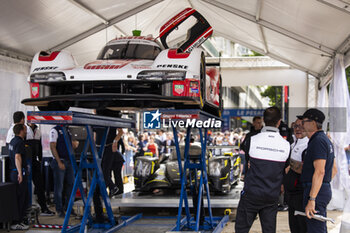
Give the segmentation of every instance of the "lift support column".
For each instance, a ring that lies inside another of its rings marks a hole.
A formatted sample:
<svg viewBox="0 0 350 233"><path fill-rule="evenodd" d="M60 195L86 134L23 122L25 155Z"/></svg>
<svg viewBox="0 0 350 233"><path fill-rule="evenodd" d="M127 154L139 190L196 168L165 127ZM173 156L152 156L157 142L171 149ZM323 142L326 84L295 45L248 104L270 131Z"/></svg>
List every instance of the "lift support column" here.
<svg viewBox="0 0 350 233"><path fill-rule="evenodd" d="M228 216L227 215L222 218L213 217L210 201L210 192L208 182L206 160L207 132L209 128L213 128L214 122L220 122L221 119L199 109L173 110L167 110L161 109L158 111L162 114L161 118L164 123L170 123L173 130L174 137L179 169L181 186L180 198L178 210L177 222L172 231L190 230L198 232L200 230L209 230L215 232L220 232L228 220ZM199 132L201 147L201 155L197 158L190 158L189 153L190 146L191 130L197 128ZM184 154L184 166L182 169L181 153L179 145L177 126L184 127L186 128L186 136ZM190 213L187 190L187 182L189 182L190 195L192 195L194 211L194 216L192 217ZM203 199L204 191L206 191L208 212L209 217L205 217L204 208L204 203ZM210 123L205 125L195 123L198 121ZM182 217L182 210L184 206L185 212L185 217ZM184 126L179 125L180 121L186 121ZM191 123L186 125L189 120ZM187 174L189 174L189 178L188 180Z"/></svg>

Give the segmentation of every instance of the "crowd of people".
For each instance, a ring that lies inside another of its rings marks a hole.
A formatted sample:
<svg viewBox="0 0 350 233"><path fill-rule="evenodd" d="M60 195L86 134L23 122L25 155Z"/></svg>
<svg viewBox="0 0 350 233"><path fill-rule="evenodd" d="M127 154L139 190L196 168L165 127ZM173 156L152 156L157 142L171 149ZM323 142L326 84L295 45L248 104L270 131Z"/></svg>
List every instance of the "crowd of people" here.
<svg viewBox="0 0 350 233"><path fill-rule="evenodd" d="M208 131L208 144L215 146L227 146L212 149L212 156L221 155L225 152L233 152L239 154L242 159L241 171L244 184L237 212L236 227L236 233L248 232L257 214L259 214L263 232L275 232L277 207L279 197L284 191L289 210L289 220L291 232L326 232L326 224L311 218L317 213L326 217L326 207L331 198L330 182L336 172L336 167L334 161L334 150L331 142L322 130L322 124L325 118L324 114L316 109L310 109L296 119L291 130L281 119L281 111L274 106L265 110L263 117L254 116L252 127L249 133L245 132L240 128L231 131L219 132ZM56 214L47 207L43 187L41 169L42 152L40 131L35 124L25 124L23 112L14 112L13 117L13 124L9 130L7 140L10 158L10 180L18 185L17 193L19 216L10 229L21 230L29 229L23 220L28 204L28 189L26 183L28 176L27 165L28 157L32 165L33 181L36 191L38 202L44 215ZM112 128L108 134L101 164L105 183L111 197L123 193L122 169L125 157L134 158L145 154L159 157L174 150L174 134L161 130L138 133ZM63 131L67 130L74 149L80 142L72 140L69 130L57 125L50 130L50 149L54 158L51 163L54 177L54 199L57 215L64 218L74 181L74 174L66 144ZM94 193L94 203L97 222L104 221L100 192L98 187ZM98 148L104 133L95 129L95 139ZM185 142L185 132L180 130L177 136L180 144ZM200 141L199 135L191 134L191 142ZM293 215L296 210L306 213L306 217Z"/></svg>

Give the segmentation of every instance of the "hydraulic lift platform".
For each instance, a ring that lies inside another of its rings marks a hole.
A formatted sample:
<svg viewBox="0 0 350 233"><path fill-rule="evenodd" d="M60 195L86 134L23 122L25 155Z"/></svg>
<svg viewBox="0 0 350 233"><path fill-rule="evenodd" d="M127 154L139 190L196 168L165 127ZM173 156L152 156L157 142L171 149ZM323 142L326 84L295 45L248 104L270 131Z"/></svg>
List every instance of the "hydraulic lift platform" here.
<svg viewBox="0 0 350 233"><path fill-rule="evenodd" d="M164 207L167 208L177 208L179 205L179 200L180 196L175 194L165 194L163 195L147 194L136 192L131 191L126 193L115 196L110 199L111 205L113 207L117 207L140 208L138 207L153 208L151 207L160 208ZM240 196L240 193L243 187L243 183L239 183L236 187L231 190L229 194L212 195L210 196L211 204L212 209L219 208L237 208ZM77 207L81 207L85 204L80 200L74 203ZM204 207L207 208L208 207L206 197L204 197ZM193 208L193 203L192 199L189 199L189 207Z"/></svg>
<svg viewBox="0 0 350 233"><path fill-rule="evenodd" d="M135 122L132 120L100 116L92 114L69 111L52 111L42 112L27 112L27 122L30 123L59 125L62 131L75 175L75 180L68 206L62 229L62 232L74 232L78 231L81 233L85 232L87 225L93 229L103 229L108 230L105 232L112 232L119 227L116 224L107 192L101 167L101 160L105 146L108 133L110 128L135 128ZM71 125L86 127L87 137L84 146L83 152L81 153L79 166L77 165L71 141L66 127ZM98 185L107 213L109 222L102 224L94 223L92 219L91 211L92 198L97 185ZM78 188L81 194L84 205L84 213L81 223L68 229L68 223L75 198ZM90 169L93 175L91 185L87 197L85 194L82 182L82 173L83 169ZM101 149L97 150L93 133L93 128L103 128L104 130L100 148ZM90 163L87 159L88 148L90 148L93 159Z"/></svg>

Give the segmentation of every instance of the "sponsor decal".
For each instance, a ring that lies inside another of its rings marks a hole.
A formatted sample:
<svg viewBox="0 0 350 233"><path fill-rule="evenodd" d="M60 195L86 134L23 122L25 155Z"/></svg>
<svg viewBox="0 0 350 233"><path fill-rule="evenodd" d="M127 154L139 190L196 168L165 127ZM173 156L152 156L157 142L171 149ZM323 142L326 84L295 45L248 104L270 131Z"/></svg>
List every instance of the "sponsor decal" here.
<svg viewBox="0 0 350 233"><path fill-rule="evenodd" d="M189 92L191 93L195 93L198 94L199 92L198 88L190 88Z"/></svg>
<svg viewBox="0 0 350 233"><path fill-rule="evenodd" d="M143 121L144 130L145 129L159 129L161 125L160 119L161 113L160 114L158 109L157 111L150 111L144 112Z"/></svg>
<svg viewBox="0 0 350 233"><path fill-rule="evenodd" d="M126 65L88 65L84 66L84 69L119 69L125 66Z"/></svg>
<svg viewBox="0 0 350 233"><path fill-rule="evenodd" d="M213 33L213 29L210 27L207 31L202 34L198 39L187 48L183 51L186 52L190 53L194 48L198 47Z"/></svg>
<svg viewBox="0 0 350 233"><path fill-rule="evenodd" d="M104 61L96 61L89 63L84 66L84 69L118 69L122 68L127 65L135 61L139 61L136 59L127 59L125 60L120 60L110 61L107 63Z"/></svg>
<svg viewBox="0 0 350 233"><path fill-rule="evenodd" d="M45 70L54 70L58 68L57 66L47 66L45 67L38 67L33 70L33 72L35 72Z"/></svg>
<svg viewBox="0 0 350 233"><path fill-rule="evenodd" d="M199 93L199 86L197 81L192 81L191 80L190 85L189 93Z"/></svg>
<svg viewBox="0 0 350 233"><path fill-rule="evenodd" d="M131 66L135 69L151 69L151 66L141 65L133 65Z"/></svg>
<svg viewBox="0 0 350 233"><path fill-rule="evenodd" d="M214 118L210 118L206 120L200 120L198 114L163 114L158 111L149 111L145 112L143 117L144 121L143 125L145 129L159 129L162 124L162 128L178 127L185 128L191 127L202 128L221 128L221 121Z"/></svg>
<svg viewBox="0 0 350 233"><path fill-rule="evenodd" d="M184 85L183 85L178 84L174 85L174 91L178 94L180 95L181 94L184 92Z"/></svg>
<svg viewBox="0 0 350 233"><path fill-rule="evenodd" d="M39 90L40 89L36 86L33 86L32 89L32 95L35 96L38 94Z"/></svg>
<svg viewBox="0 0 350 233"><path fill-rule="evenodd" d="M38 98L39 96L39 84L37 83L30 83L31 93L31 98Z"/></svg>
<svg viewBox="0 0 350 233"><path fill-rule="evenodd" d="M183 69L187 69L188 67L187 65L171 64L160 64L156 66L158 67L156 68L174 68Z"/></svg>

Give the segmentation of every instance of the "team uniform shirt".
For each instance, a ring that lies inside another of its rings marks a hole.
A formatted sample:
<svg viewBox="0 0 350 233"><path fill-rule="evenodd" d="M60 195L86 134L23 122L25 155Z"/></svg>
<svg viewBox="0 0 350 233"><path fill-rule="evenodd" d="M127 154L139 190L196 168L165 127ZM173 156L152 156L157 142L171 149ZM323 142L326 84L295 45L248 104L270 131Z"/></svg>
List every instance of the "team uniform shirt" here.
<svg viewBox="0 0 350 233"><path fill-rule="evenodd" d="M24 141L21 137L17 136L16 136L10 141L9 146L9 154L10 162L9 167L11 171L16 170L17 170L15 160L15 156L16 154L20 154L21 155L22 165L22 170L26 168L27 165L26 161L25 150L25 145Z"/></svg>
<svg viewBox="0 0 350 233"><path fill-rule="evenodd" d="M243 191L257 200L266 202L267 203L273 203L277 201L280 193L280 189L282 182L286 159L288 159L290 151L290 144L279 134L279 130L277 128L268 126L263 128L259 134L252 136L246 145L249 153L250 168L248 170L245 178L245 182Z"/></svg>
<svg viewBox="0 0 350 233"><path fill-rule="evenodd" d="M291 146L291 154L290 158L296 161L302 162L302 152L307 148L309 139L307 137L303 137L305 138L297 139Z"/></svg>
<svg viewBox="0 0 350 233"><path fill-rule="evenodd" d="M50 130L49 137L49 142L56 142L56 149L59 155L60 159L69 160L69 155L67 147L64 139L63 132L60 126L56 126ZM69 139L71 142L71 135L68 129L67 130Z"/></svg>
<svg viewBox="0 0 350 233"><path fill-rule="evenodd" d="M313 162L318 159L322 159L326 160L325 170L325 174L323 179L323 183L328 183L331 181L332 171L334 160L334 149L333 145L324 132L321 130L314 133L311 137L308 143L308 146L305 152L304 160L301 178L301 183L312 183L312 178L315 170Z"/></svg>
<svg viewBox="0 0 350 233"><path fill-rule="evenodd" d="M289 169L288 173L284 176L283 182L285 190L289 195L302 195L303 193L303 189L302 185L300 181L300 174L296 173L293 169ZM297 139L291 146L291 153L290 158L296 161L301 162L303 161L303 158L305 153L302 153L306 150L308 143L309 139L307 137L303 137L305 138Z"/></svg>
<svg viewBox="0 0 350 233"><path fill-rule="evenodd" d="M15 136L14 131L13 133L13 128L15 124L12 124L9 130L8 131L6 139L6 143L10 143L11 141ZM27 131L26 140L34 139L34 135L32 129L26 124L24 125L27 127Z"/></svg>
<svg viewBox="0 0 350 233"><path fill-rule="evenodd" d="M38 127L39 126L35 126L34 131L29 125L29 128L27 129L27 133L29 129L33 135L33 139L28 139L26 140L26 144L31 147L32 159L33 160L41 161L42 159L42 150L41 137L41 133Z"/></svg>

